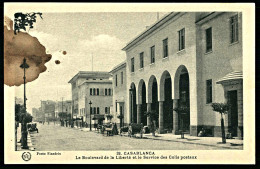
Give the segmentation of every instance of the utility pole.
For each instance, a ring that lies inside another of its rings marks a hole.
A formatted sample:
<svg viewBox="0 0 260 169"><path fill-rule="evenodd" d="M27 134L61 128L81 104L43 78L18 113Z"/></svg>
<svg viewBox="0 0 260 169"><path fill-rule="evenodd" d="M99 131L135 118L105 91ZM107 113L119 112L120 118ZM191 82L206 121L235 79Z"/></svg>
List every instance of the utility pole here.
<svg viewBox="0 0 260 169"><path fill-rule="evenodd" d="M92 54L92 73L93 71L93 52Z"/></svg>

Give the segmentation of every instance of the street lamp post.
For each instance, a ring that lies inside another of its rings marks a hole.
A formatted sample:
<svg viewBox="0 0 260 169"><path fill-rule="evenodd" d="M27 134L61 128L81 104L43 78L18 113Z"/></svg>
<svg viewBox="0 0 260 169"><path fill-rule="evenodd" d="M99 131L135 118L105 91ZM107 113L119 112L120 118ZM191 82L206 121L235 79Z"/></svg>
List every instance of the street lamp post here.
<svg viewBox="0 0 260 169"><path fill-rule="evenodd" d="M22 131L22 137L21 141L22 143L22 147L23 149L27 149L29 148L27 144L27 134L28 136L27 128L27 124L25 120L26 116L26 82L25 69L29 68L29 66L26 62L26 60L24 57L23 62L20 66L20 68L24 69L24 78L23 76L24 82L24 112L22 112L23 116L22 114L22 123L21 127Z"/></svg>
<svg viewBox="0 0 260 169"><path fill-rule="evenodd" d="M90 131L92 131L91 120L91 112L92 114L91 110L91 106L92 102L91 101L89 102L90 108Z"/></svg>

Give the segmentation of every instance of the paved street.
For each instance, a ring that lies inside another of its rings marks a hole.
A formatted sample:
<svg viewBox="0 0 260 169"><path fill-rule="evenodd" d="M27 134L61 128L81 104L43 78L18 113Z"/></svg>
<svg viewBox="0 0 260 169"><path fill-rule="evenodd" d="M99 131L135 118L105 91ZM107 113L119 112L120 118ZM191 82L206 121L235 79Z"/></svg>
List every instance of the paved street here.
<svg viewBox="0 0 260 169"><path fill-rule="evenodd" d="M149 139L131 138L123 136L111 136L107 137L95 132L83 131L78 129L62 127L57 125L49 124L45 123L44 125L38 124L39 133L35 132L31 133L31 139L34 147L36 151L70 151L77 150L75 151L96 150L157 150L190 150L188 149L196 150L200 150L225 149L221 147L215 147L200 145L183 143L179 142L169 141L155 140Z"/></svg>

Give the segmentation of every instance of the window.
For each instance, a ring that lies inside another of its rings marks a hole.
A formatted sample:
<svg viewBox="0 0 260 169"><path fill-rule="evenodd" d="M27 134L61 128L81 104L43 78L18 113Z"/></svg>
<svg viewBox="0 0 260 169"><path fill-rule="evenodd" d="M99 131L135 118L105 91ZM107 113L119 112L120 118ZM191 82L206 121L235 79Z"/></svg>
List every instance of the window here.
<svg viewBox="0 0 260 169"><path fill-rule="evenodd" d="M99 88L97 88L97 95L99 95Z"/></svg>
<svg viewBox="0 0 260 169"><path fill-rule="evenodd" d="M90 107L90 114L93 114L92 109L92 107Z"/></svg>
<svg viewBox="0 0 260 169"><path fill-rule="evenodd" d="M117 74L115 77L115 84L117 87Z"/></svg>
<svg viewBox="0 0 260 169"><path fill-rule="evenodd" d="M208 52L212 51L212 28L208 28L207 30L206 28L206 52Z"/></svg>
<svg viewBox="0 0 260 169"><path fill-rule="evenodd" d="M168 56L168 38L167 38L163 40L163 58L169 57Z"/></svg>
<svg viewBox="0 0 260 169"><path fill-rule="evenodd" d="M206 103L212 103L212 79L208 80L206 82Z"/></svg>
<svg viewBox="0 0 260 169"><path fill-rule="evenodd" d="M96 95L96 91L94 87L93 90L93 95Z"/></svg>
<svg viewBox="0 0 260 169"><path fill-rule="evenodd" d="M99 107L97 107L97 114L99 114Z"/></svg>
<svg viewBox="0 0 260 169"><path fill-rule="evenodd" d="M96 114L96 107L94 107L94 114Z"/></svg>
<svg viewBox="0 0 260 169"><path fill-rule="evenodd" d="M115 103L116 113L117 111L117 100Z"/></svg>
<svg viewBox="0 0 260 169"><path fill-rule="evenodd" d="M107 114L107 107L105 107L105 114Z"/></svg>
<svg viewBox="0 0 260 169"><path fill-rule="evenodd" d="M131 72L134 72L134 58L131 58Z"/></svg>
<svg viewBox="0 0 260 169"><path fill-rule="evenodd" d="M123 84L123 72L121 72L121 84Z"/></svg>
<svg viewBox="0 0 260 169"><path fill-rule="evenodd" d="M144 52L140 53L140 68L143 68L144 66L144 62L143 57L144 53L142 53Z"/></svg>
<svg viewBox="0 0 260 169"><path fill-rule="evenodd" d="M108 89L109 93L108 95L111 95L111 89Z"/></svg>
<svg viewBox="0 0 260 169"><path fill-rule="evenodd" d="M105 89L105 95L107 95L107 89Z"/></svg>
<svg viewBox="0 0 260 169"><path fill-rule="evenodd" d="M230 18L230 27L231 41L229 42L233 43L238 41L238 15L236 15Z"/></svg>
<svg viewBox="0 0 260 169"><path fill-rule="evenodd" d="M182 30L178 31L179 37L179 51L185 49L185 29L183 28Z"/></svg>
<svg viewBox="0 0 260 169"><path fill-rule="evenodd" d="M155 46L153 46L150 48L151 58L151 63L155 63Z"/></svg>

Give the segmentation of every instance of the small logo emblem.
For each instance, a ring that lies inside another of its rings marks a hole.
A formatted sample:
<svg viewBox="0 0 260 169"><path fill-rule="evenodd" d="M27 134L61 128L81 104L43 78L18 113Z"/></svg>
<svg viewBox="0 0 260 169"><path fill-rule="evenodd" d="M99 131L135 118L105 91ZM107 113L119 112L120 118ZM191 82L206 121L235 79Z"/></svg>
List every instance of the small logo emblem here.
<svg viewBox="0 0 260 169"><path fill-rule="evenodd" d="M31 153L29 152L24 152L22 155L22 159L25 161L29 161L31 158Z"/></svg>

